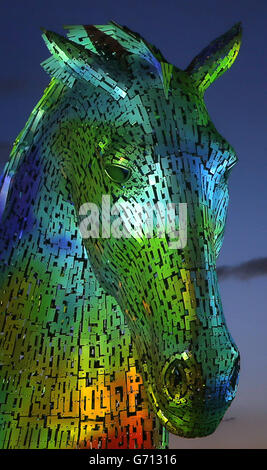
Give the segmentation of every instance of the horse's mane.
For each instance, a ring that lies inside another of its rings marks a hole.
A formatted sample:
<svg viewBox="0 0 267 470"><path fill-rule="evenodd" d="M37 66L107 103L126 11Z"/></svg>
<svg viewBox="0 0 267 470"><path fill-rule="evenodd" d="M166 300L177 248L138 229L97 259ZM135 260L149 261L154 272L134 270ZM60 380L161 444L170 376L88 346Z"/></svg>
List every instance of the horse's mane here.
<svg viewBox="0 0 267 470"><path fill-rule="evenodd" d="M131 31L128 27L120 25L113 21L111 21L105 25L65 25L64 28L68 30L67 37L71 40L81 45L86 49L98 55L106 57L108 60L109 55L115 52L120 55L127 53L138 56L157 67L156 61L161 62L166 62L166 60L159 49L145 40L139 33Z"/></svg>
<svg viewBox="0 0 267 470"><path fill-rule="evenodd" d="M48 87L44 91L42 97L38 102L32 111L24 127L20 132L15 140L8 160L4 167L2 174L0 176L0 218L4 208L9 186L20 165L38 137L38 127L46 110L51 106L51 95L59 95L65 85L53 77Z"/></svg>

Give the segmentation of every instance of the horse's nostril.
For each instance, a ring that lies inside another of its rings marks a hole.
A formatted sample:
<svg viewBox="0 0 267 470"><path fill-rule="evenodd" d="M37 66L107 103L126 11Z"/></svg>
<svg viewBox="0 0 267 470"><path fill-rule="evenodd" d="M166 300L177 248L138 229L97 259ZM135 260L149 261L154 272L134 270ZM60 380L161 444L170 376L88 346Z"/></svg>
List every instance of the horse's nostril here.
<svg viewBox="0 0 267 470"><path fill-rule="evenodd" d="M175 388L180 383L181 379L181 375L179 371L176 367L174 367L172 372L173 374L173 384Z"/></svg>
<svg viewBox="0 0 267 470"><path fill-rule="evenodd" d="M174 398L177 394L177 390L181 384L182 380L182 377L180 360L176 359L170 364L165 373L165 379L164 377L165 385L170 395Z"/></svg>
<svg viewBox="0 0 267 470"><path fill-rule="evenodd" d="M234 389L237 384L238 376L239 376L240 366L240 356L238 355L239 356L235 359L231 376L229 381L232 388Z"/></svg>

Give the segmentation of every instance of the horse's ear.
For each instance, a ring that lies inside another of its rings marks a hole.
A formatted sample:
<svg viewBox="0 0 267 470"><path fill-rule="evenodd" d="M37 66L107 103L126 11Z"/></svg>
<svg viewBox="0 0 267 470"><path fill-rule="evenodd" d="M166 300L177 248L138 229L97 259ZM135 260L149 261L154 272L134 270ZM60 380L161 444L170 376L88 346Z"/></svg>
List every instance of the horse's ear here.
<svg viewBox="0 0 267 470"><path fill-rule="evenodd" d="M198 55L194 59L187 68L186 71L194 81L200 92L204 92L210 85L228 69L229 69L235 60L240 49L242 32L241 23L237 23L227 32L213 41Z"/></svg>
<svg viewBox="0 0 267 470"><path fill-rule="evenodd" d="M127 88L126 84L129 78L126 65L123 57L114 57L109 49L109 54L103 55L99 55L87 49L83 46L56 33L42 29L43 33L42 36L52 56L40 64L52 77L58 78L71 88L77 79L89 82L93 85L101 87L111 94L116 100L126 95Z"/></svg>

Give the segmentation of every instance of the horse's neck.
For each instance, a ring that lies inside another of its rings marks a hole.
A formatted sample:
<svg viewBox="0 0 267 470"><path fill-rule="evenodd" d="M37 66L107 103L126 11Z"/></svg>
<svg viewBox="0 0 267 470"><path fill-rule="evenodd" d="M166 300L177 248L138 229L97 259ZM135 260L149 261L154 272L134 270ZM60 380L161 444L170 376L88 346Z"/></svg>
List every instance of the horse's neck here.
<svg viewBox="0 0 267 470"><path fill-rule="evenodd" d="M101 447L148 448L161 446L162 432L148 409L141 377L137 370L136 352L132 347L129 331L119 307L113 298L104 292L93 273L77 227L73 204L69 201L64 176L53 160L42 161L42 156L36 148L20 165L13 179L10 193L1 226L1 285L2 297L0 306L1 330L1 356L4 398L1 412L5 422L1 447Z"/></svg>

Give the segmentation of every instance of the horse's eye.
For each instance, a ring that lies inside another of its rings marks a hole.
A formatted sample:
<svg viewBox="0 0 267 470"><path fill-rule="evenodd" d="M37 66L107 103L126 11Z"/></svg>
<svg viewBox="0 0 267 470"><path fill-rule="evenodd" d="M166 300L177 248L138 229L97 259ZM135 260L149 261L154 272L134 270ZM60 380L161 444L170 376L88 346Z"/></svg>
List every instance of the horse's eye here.
<svg viewBox="0 0 267 470"><path fill-rule="evenodd" d="M105 171L109 178L113 181L117 183L125 183L129 178L131 173L130 169L127 168L123 166L116 164L109 164L105 166Z"/></svg>

